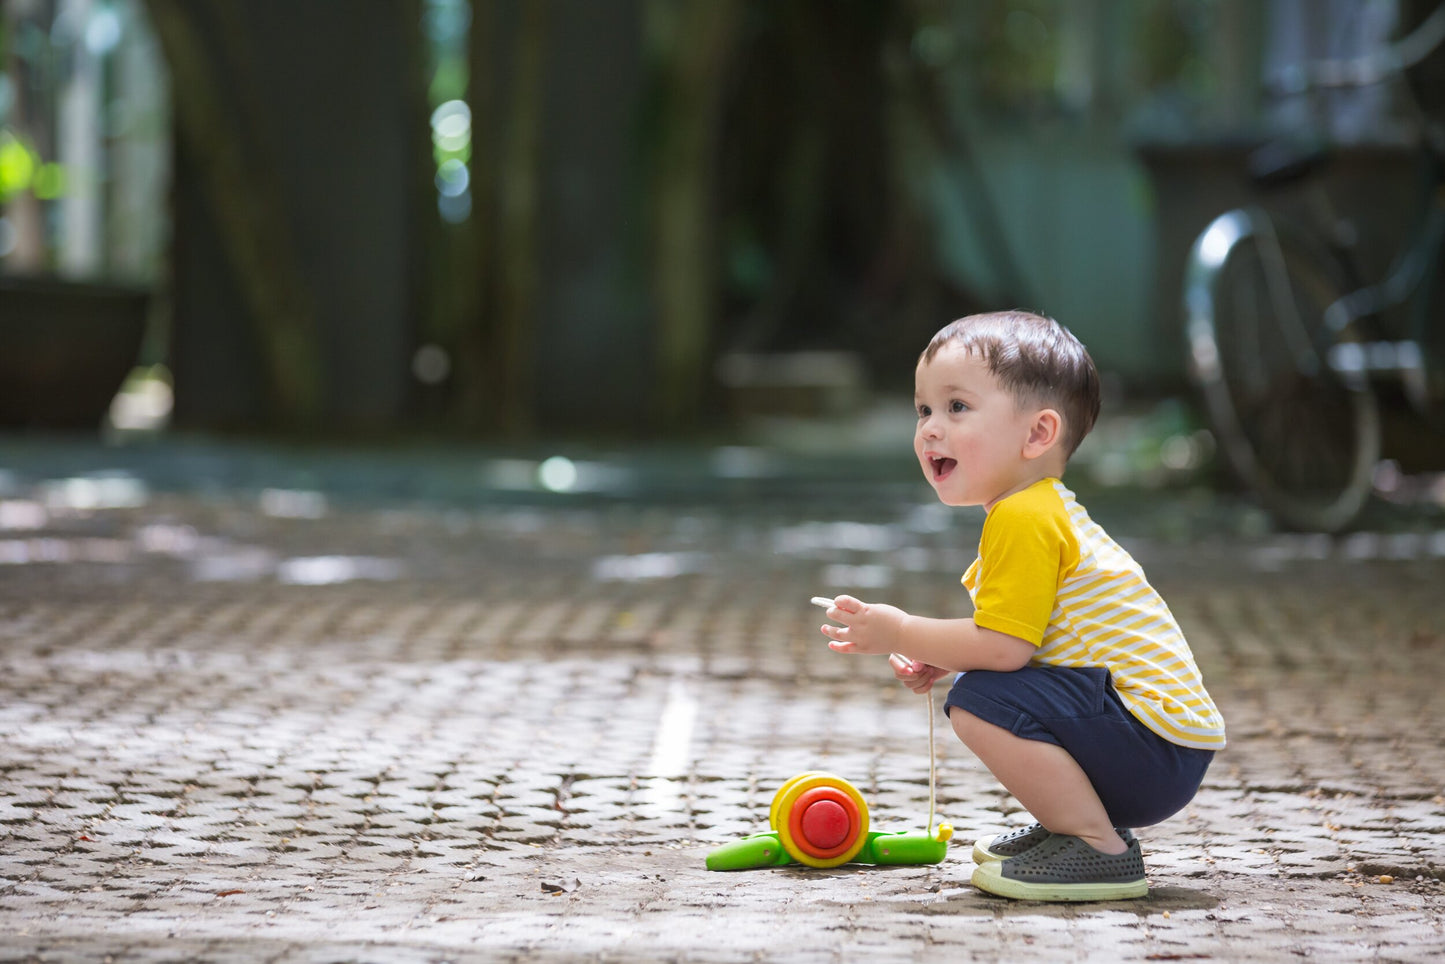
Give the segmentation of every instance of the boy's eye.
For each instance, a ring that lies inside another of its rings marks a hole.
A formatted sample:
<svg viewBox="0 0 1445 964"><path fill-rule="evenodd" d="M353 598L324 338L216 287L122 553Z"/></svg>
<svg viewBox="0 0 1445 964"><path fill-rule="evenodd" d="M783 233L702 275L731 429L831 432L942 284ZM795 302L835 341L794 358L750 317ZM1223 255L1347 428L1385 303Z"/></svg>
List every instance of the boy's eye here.
<svg viewBox="0 0 1445 964"><path fill-rule="evenodd" d="M966 410L966 406L962 401L955 400L950 403L950 412L956 414L960 413Z"/></svg>
<svg viewBox="0 0 1445 964"><path fill-rule="evenodd" d="M917 408L917 415L921 418L925 418L931 414L931 409L925 405L919 405Z"/></svg>

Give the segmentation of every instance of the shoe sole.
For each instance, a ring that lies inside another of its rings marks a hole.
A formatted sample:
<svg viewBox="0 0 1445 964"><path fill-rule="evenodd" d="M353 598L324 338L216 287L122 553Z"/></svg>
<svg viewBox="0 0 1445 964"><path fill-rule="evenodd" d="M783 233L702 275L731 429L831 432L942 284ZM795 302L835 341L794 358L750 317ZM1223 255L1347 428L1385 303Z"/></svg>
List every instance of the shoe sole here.
<svg viewBox="0 0 1445 964"><path fill-rule="evenodd" d="M1003 877L1000 869L1001 861L992 860L978 866L970 877L973 886L985 892L1013 899L1047 902L1079 902L1135 899L1148 896L1147 879L1114 883L1027 883Z"/></svg>

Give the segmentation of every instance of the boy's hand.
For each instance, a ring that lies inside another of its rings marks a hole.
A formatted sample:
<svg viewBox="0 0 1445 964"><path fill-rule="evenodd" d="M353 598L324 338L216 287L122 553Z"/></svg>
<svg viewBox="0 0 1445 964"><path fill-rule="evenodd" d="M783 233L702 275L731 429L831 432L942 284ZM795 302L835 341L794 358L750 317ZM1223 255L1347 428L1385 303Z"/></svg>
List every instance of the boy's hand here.
<svg viewBox="0 0 1445 964"><path fill-rule="evenodd" d="M915 660L910 659L899 654L892 654L889 661L896 678L911 691L920 695L928 693L938 679L950 675L951 671Z"/></svg>
<svg viewBox="0 0 1445 964"><path fill-rule="evenodd" d="M832 607L827 610L828 618L845 624L841 627L825 624L821 628L821 632L830 639L829 648L841 653L870 654L887 654L897 649L907 613L896 607L883 604L867 604L851 596L841 595L834 599Z"/></svg>

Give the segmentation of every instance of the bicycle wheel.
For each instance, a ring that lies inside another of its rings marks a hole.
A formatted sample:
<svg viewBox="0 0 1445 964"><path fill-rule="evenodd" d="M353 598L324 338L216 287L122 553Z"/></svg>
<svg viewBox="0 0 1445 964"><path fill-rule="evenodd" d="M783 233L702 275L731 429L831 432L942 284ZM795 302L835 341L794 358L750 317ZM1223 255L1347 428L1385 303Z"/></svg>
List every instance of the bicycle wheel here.
<svg viewBox="0 0 1445 964"><path fill-rule="evenodd" d="M1190 372L1200 389L1227 463L1278 522L1291 529L1337 532L1354 522L1370 496L1382 442L1377 400L1364 379L1343 377L1327 364L1328 345L1345 337L1325 331L1324 312L1346 289L1332 260L1295 229L1256 210L1236 210L1217 217L1194 244L1185 276L1185 306Z"/></svg>

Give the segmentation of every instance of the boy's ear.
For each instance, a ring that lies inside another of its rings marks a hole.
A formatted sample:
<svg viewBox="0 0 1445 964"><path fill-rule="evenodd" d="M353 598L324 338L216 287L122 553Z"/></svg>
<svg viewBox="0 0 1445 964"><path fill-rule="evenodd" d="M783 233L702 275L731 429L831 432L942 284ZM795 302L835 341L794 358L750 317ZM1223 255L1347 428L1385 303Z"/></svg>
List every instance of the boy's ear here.
<svg viewBox="0 0 1445 964"><path fill-rule="evenodd" d="M1022 452L1024 459L1035 459L1050 451L1061 441L1063 428L1062 417L1055 409L1040 409L1034 416Z"/></svg>

